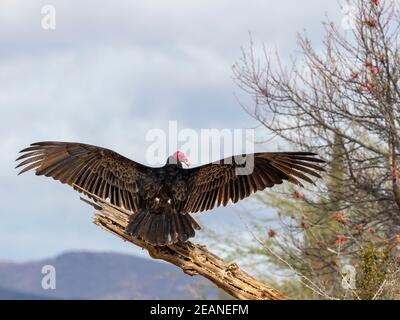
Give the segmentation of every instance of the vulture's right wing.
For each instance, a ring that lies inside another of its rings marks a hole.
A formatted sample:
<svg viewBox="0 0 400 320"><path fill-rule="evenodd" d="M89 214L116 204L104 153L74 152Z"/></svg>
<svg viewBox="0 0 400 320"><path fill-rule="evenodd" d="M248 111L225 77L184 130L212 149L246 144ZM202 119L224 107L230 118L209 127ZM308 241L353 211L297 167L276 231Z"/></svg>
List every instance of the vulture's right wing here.
<svg viewBox="0 0 400 320"><path fill-rule="evenodd" d="M43 175L54 179L72 186L77 190L81 192L80 188L98 196L104 200L109 199L112 204L122 207L133 212L137 211L142 198L151 198L157 193L160 183L152 170L157 170L132 161L111 150L86 144L63 142L38 142L21 151L22 155L16 161L21 161L17 167L24 167L19 174L34 169L37 175Z"/></svg>

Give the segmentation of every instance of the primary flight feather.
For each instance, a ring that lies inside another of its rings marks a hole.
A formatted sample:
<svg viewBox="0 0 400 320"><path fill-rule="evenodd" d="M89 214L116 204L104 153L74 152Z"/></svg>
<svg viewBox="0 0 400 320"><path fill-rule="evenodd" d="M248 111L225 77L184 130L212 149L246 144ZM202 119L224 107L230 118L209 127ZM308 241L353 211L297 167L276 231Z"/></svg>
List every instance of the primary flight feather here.
<svg viewBox="0 0 400 320"><path fill-rule="evenodd" d="M246 163L242 163L234 157L227 158L195 168L188 169L183 166L189 164L187 157L180 151L169 157L165 165L159 168L152 168L133 161L111 150L87 144L64 142L38 142L21 151L18 167L23 167L19 174L35 169L36 175L43 175L67 184L79 191L86 191L127 210L132 212L126 232L151 244L160 246L188 240L201 228L190 214L209 210L216 207L238 202L255 192L269 188L286 180L292 183L302 186L301 180L312 183L310 176L320 178L319 172L324 171L320 164L325 162L315 157L315 153L301 152L268 152L251 154L244 157L253 160L252 170L247 174L239 174L238 169L246 168Z"/></svg>

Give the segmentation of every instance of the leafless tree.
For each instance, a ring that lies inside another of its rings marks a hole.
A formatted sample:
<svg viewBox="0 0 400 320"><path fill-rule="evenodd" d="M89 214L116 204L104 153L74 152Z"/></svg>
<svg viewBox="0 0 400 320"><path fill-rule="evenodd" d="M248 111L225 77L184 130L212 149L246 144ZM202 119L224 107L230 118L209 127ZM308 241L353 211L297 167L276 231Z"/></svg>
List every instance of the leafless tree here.
<svg viewBox="0 0 400 320"><path fill-rule="evenodd" d="M325 223L324 227L335 231L335 238L342 233L346 236L341 237L343 255L355 256L367 240L378 246L390 244L398 245L400 229L400 177L399 173L400 141L399 123L400 109L400 15L395 0L353 0L349 3L354 9L353 28L346 31L329 20L323 24L326 31L322 47L317 49L305 35L299 35L300 56L288 65L279 53L272 55L264 49L263 56L258 56L252 42L243 52L241 59L233 68L236 80L240 87L252 96L255 105L245 107L246 111L263 125L271 133L296 147L315 152L331 161L324 182L318 185L319 192L309 193L302 199L313 213L308 222L301 217L297 228L307 229L307 224L315 225L327 219L333 219L341 225L341 229ZM291 228L286 236L291 237L292 245L284 244L279 248L295 255L301 260L307 238L314 235L304 232L300 250L294 251L292 246L299 242L299 238ZM326 257L323 253L332 243L332 239L322 236L319 232L319 238L312 242L315 250L311 251L317 260Z"/></svg>

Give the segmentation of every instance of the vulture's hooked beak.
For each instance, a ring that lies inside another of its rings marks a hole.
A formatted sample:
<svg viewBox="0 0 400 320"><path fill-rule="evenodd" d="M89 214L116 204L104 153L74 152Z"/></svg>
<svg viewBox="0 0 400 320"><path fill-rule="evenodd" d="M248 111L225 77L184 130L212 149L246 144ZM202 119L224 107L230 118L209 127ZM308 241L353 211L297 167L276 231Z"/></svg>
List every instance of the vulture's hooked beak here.
<svg viewBox="0 0 400 320"><path fill-rule="evenodd" d="M185 160L187 161L183 161L183 164L187 167L185 168L189 168L190 164L189 160Z"/></svg>

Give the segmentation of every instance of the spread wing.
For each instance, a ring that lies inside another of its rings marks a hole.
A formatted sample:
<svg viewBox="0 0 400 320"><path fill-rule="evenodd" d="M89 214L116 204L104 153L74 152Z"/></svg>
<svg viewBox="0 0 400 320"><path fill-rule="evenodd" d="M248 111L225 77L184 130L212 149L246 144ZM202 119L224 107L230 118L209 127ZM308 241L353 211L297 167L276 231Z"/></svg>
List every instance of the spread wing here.
<svg viewBox="0 0 400 320"><path fill-rule="evenodd" d="M29 170L35 170L36 174L50 177L72 186L80 192L87 191L105 200L109 199L112 204L136 212L143 198L147 199L155 196L160 185L159 181L153 173L154 169L135 162L111 150L86 144L63 142L38 142L21 151L22 155L16 161L21 161L16 168L23 167L19 174L23 173Z"/></svg>
<svg viewBox="0 0 400 320"><path fill-rule="evenodd" d="M188 184L190 188L183 211L187 213L194 212L200 212L212 209L217 206L226 206L230 201L235 203L255 192L280 184L285 180L298 185L303 186L300 179L313 184L309 176L320 178L319 172L324 171L320 164L326 162L315 157L315 153L295 152L287 152L283 153L257 153L253 155L246 155L247 159L254 158L252 169L246 174L238 174L240 169L244 170L245 163L239 164L235 157L228 158L212 163L188 170L189 172L189 180Z"/></svg>

